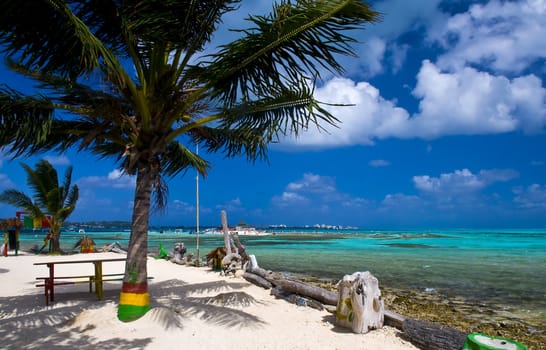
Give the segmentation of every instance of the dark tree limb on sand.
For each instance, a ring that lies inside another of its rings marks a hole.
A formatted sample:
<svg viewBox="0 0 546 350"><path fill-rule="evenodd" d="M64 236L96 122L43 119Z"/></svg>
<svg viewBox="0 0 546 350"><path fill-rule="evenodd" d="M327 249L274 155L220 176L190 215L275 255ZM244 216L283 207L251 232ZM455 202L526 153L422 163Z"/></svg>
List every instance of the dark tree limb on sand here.
<svg viewBox="0 0 546 350"><path fill-rule="evenodd" d="M422 349L435 350L461 350L467 337L467 334L456 329L449 327L409 318L407 318L403 321L403 325L402 329L405 337L420 348Z"/></svg>

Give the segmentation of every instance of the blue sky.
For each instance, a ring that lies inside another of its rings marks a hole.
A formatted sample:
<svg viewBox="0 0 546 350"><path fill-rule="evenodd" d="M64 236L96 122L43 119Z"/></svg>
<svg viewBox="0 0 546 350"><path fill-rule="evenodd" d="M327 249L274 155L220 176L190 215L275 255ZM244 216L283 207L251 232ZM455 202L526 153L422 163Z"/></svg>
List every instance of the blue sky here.
<svg viewBox="0 0 546 350"><path fill-rule="evenodd" d="M342 76L323 75L323 80L316 90L316 97L323 102L354 104L350 107L332 107L331 111L342 121L338 129L330 128L327 133L312 129L297 139L287 137L271 147L268 162L248 163L244 158L226 159L221 155L204 155L213 165L208 177L199 179L201 225L220 225L220 211L226 209L229 223L305 225L321 224L357 226L363 228L546 227L546 44L546 0L490 1L385 0L370 2L382 15L382 21L358 33L357 58L341 58L346 73ZM113 162L82 153L52 154L13 160L0 150L0 190L14 187L29 193L21 162L33 166L44 156L62 173L68 165L74 166L73 179L80 188L80 199L70 221L113 220L131 220L134 178L120 175ZM151 216L151 225L195 226L195 172L169 180L169 204L165 214ZM225 29L246 27L242 20L248 14L262 14L270 11L272 0L244 1L239 11L228 16L213 43L223 43L231 34ZM24 84L0 66L0 82L19 88ZM0 217L14 216L15 208L0 203Z"/></svg>

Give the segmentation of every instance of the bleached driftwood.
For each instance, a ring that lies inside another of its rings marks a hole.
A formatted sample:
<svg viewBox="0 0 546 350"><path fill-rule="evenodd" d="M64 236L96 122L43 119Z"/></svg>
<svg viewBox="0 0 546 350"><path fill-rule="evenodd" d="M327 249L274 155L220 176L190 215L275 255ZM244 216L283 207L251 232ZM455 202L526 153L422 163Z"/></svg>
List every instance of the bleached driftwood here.
<svg viewBox="0 0 546 350"><path fill-rule="evenodd" d="M227 254L229 254L232 252L231 247L231 245L229 231L227 224L227 216L226 211L222 210L221 213L221 219L224 237L224 246L226 250Z"/></svg>
<svg viewBox="0 0 546 350"><path fill-rule="evenodd" d="M184 258L184 254L186 253L187 249L184 243L182 242L175 243L173 253L169 255L170 259L169 260L174 263L182 265L186 264L186 262Z"/></svg>
<svg viewBox="0 0 546 350"><path fill-rule="evenodd" d="M250 255L249 254L248 259L244 264L244 270L246 271L250 271L250 272L254 269L259 268L257 260L255 256L256 255Z"/></svg>
<svg viewBox="0 0 546 350"><path fill-rule="evenodd" d="M342 280L338 283L338 293L339 297L337 306L336 317L336 323L340 326L352 329L353 333L366 333L372 329L377 329L382 327L384 322L384 304L382 299L378 281L369 271L364 272L357 272L350 275L345 275Z"/></svg>
<svg viewBox="0 0 546 350"><path fill-rule="evenodd" d="M233 247L237 247L235 252L239 254L242 258L243 263L249 260L249 257L246 251L246 247L240 242L239 236L237 232L232 232L231 234L230 232L231 242Z"/></svg>
<svg viewBox="0 0 546 350"><path fill-rule="evenodd" d="M269 281L262 277L256 274L248 272L245 272L242 276L244 279L252 283L265 289L271 289L273 286Z"/></svg>
<svg viewBox="0 0 546 350"><path fill-rule="evenodd" d="M127 250L122 247L120 243L116 241L108 245L105 245L102 249L101 251L104 252L126 253L127 253Z"/></svg>
<svg viewBox="0 0 546 350"><path fill-rule="evenodd" d="M337 293L329 291L319 287L303 282L297 280L293 280L284 278L277 278L272 281L273 285L280 287L284 290L288 292L295 293L299 295L308 297L316 300L322 303L328 304L337 302Z"/></svg>
<svg viewBox="0 0 546 350"><path fill-rule="evenodd" d="M323 304L336 305L337 303L337 293L329 291L319 287L300 281L286 278L280 274L269 271L259 267L255 255L250 255L249 257L250 261L243 276L249 281L256 284L264 288L278 287L287 292L305 297L311 298ZM271 287L267 286L271 283ZM264 281L269 282L269 284L264 282Z"/></svg>
<svg viewBox="0 0 546 350"><path fill-rule="evenodd" d="M221 260L222 267L224 274L235 273L237 269L237 266L241 264L242 259L240 255L236 253L230 253L232 254L228 254Z"/></svg>

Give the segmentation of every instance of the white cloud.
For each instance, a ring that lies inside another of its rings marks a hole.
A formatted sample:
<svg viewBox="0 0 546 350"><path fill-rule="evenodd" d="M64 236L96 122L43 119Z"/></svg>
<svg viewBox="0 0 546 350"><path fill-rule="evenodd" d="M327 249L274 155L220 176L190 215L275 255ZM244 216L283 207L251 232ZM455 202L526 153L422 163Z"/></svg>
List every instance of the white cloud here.
<svg viewBox="0 0 546 350"><path fill-rule="evenodd" d="M9 178L6 174L0 174L0 189L2 190L12 188L16 187L15 186L15 185Z"/></svg>
<svg viewBox="0 0 546 350"><path fill-rule="evenodd" d="M424 204L420 197L413 195L408 195L400 193L395 194L387 194L382 201L380 210L393 209L398 209L403 208L404 210L408 210L411 208L415 208Z"/></svg>
<svg viewBox="0 0 546 350"><path fill-rule="evenodd" d="M349 207L357 208L367 204L367 201L361 198L351 196L345 193L340 192L333 177L319 175L310 173L305 173L302 178L297 181L292 182L288 184L282 194L272 198L272 205L279 207L301 207L306 206L312 203L313 207L318 208L327 208L329 204L338 205L348 208Z"/></svg>
<svg viewBox="0 0 546 350"><path fill-rule="evenodd" d="M402 69L403 64L406 59L408 50L409 50L410 46L406 44L390 43L388 49L390 53L390 57L389 61L391 65L391 69L393 73L397 72Z"/></svg>
<svg viewBox="0 0 546 350"><path fill-rule="evenodd" d="M393 102L386 100L380 96L379 90L366 82L356 83L350 79L340 78L334 78L321 87L316 89L315 96L319 101L329 103L350 105L352 106L325 106L329 111L339 119L341 123L336 127L325 126L326 132L311 128L296 139L283 140L283 144L288 143L311 147L332 147L357 144L364 145L372 145L374 138L389 137L403 128L409 116L404 109L396 107Z"/></svg>
<svg viewBox="0 0 546 350"><path fill-rule="evenodd" d="M394 138L416 138L431 139L449 135L470 135L504 133L522 130L528 133L537 133L542 132L546 123L546 91L540 79L533 75L529 75L511 79L501 76L496 76L467 67L456 73L443 72L432 62L425 60L417 77L417 85L413 92L414 96L420 99L419 112L410 117L409 113L404 109L396 106L395 102L384 99L377 88L366 82L357 83L347 78L334 78L315 91L315 97L320 101L335 104L343 104L351 106L326 106L328 110L340 119L339 128L326 126L326 132L311 128L296 139L283 140L283 144L293 144L306 147L336 147L350 145L372 145L375 139Z"/></svg>
<svg viewBox="0 0 546 350"><path fill-rule="evenodd" d="M47 156L43 158L48 161L51 164L55 166L64 165L70 165L71 163L67 156Z"/></svg>
<svg viewBox="0 0 546 350"><path fill-rule="evenodd" d="M445 15L437 7L443 0L417 0L413 1L401 0L386 0L377 2L371 7L382 14L381 20L378 24L369 27L364 34L368 32L388 38L389 40L396 39L400 34L417 29L422 26L433 26L433 23L445 21Z"/></svg>
<svg viewBox="0 0 546 350"><path fill-rule="evenodd" d="M358 71L358 73L369 77L374 76L383 72L384 66L382 62L384 58L386 50L386 42L380 38L375 36L373 37L364 39L364 43L358 46L355 51L359 59L351 58L346 59L343 63L345 69L350 72L354 72ZM357 67L350 67L354 65Z"/></svg>
<svg viewBox="0 0 546 350"><path fill-rule="evenodd" d="M195 211L195 206L186 202L179 200L173 200L171 209L176 212L179 213L186 213L184 214L190 213L194 213Z"/></svg>
<svg viewBox="0 0 546 350"><path fill-rule="evenodd" d="M336 191L334 178L323 176L318 175L310 173L306 173L301 180L294 182L289 183L286 188L288 192L316 193L322 194L327 193L331 193Z"/></svg>
<svg viewBox="0 0 546 350"><path fill-rule="evenodd" d="M272 205L279 207L288 207L296 205L305 205L310 202L306 197L301 195L294 192L284 192L279 196L274 196L272 199Z"/></svg>
<svg viewBox="0 0 546 350"><path fill-rule="evenodd" d="M381 159L376 159L378 160L371 160L369 163L370 166L375 167L382 167L389 166L391 163L389 161Z"/></svg>
<svg viewBox="0 0 546 350"><path fill-rule="evenodd" d="M435 27L430 29L428 34L431 40L441 43L449 51L438 59L439 67L459 70L468 64L475 64L506 72L520 72L537 60L546 58L546 46L543 41L546 36L546 3L542 0L512 1L497 1L493 0L485 4L472 5L467 12L455 15L444 22L443 28Z"/></svg>
<svg viewBox="0 0 546 350"><path fill-rule="evenodd" d="M456 73L443 73L432 62L424 61L418 76L418 82L413 94L421 99L419 113L414 115L407 128L408 135L426 138L432 138L448 135L464 135L502 133L522 129L528 132L540 132L546 123L546 109L544 103L546 99L546 90L541 85L541 81L536 76L531 75L510 80L502 76L493 76L484 72L479 72L472 68L466 68Z"/></svg>
<svg viewBox="0 0 546 350"><path fill-rule="evenodd" d="M546 208L546 186L541 186L537 184L533 184L526 188L517 187L513 190L516 196L513 201L519 206L523 208L529 209L533 209Z"/></svg>
<svg viewBox="0 0 546 350"><path fill-rule="evenodd" d="M109 173L105 176L94 176L84 177L77 181L79 185L96 187L126 189L131 189L135 188L135 183L136 179L135 176L131 176L123 173L118 169L114 169Z"/></svg>
<svg viewBox="0 0 546 350"><path fill-rule="evenodd" d="M224 210L229 213L230 212L239 211L244 208L243 207L243 203L239 197L233 199L222 204L215 206L220 210Z"/></svg>
<svg viewBox="0 0 546 350"><path fill-rule="evenodd" d="M448 194L455 195L463 195L471 193L475 193L488 186L496 182L506 182L519 176L514 170L504 169L482 170L476 175L466 168L461 170L457 170L451 173L446 173L442 174L438 177L432 177L427 175L415 176L413 178L414 185L421 192L440 196Z"/></svg>

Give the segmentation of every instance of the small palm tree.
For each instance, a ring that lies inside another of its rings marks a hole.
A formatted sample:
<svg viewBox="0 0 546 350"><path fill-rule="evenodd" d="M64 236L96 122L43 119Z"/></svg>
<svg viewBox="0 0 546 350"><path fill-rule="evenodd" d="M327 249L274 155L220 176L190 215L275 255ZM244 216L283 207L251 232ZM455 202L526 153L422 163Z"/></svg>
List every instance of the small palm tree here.
<svg viewBox="0 0 546 350"><path fill-rule="evenodd" d="M40 160L34 170L25 164L21 164L27 173L27 183L34 193L32 198L23 192L15 189L9 189L0 193L0 202L6 203L25 210L33 219L46 219L50 227L51 238L51 253L60 253L60 238L61 228L64 222L75 209L79 191L77 185L71 185L72 166L67 169L62 185L59 185L58 175L56 170L47 160Z"/></svg>

